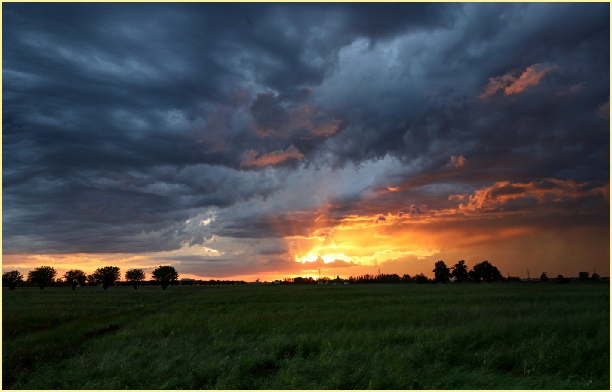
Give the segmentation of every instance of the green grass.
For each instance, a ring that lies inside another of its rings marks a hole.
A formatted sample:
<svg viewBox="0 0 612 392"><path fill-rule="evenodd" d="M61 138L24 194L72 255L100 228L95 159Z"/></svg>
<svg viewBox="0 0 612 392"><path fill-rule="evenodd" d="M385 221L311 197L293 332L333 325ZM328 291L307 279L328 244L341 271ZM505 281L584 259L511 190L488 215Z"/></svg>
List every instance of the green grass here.
<svg viewBox="0 0 612 392"><path fill-rule="evenodd" d="M608 284L468 284L456 285L246 286L147 288L112 287L107 291L90 287L75 291L65 288L3 290L3 389L606 389L610 389L610 305Z"/></svg>

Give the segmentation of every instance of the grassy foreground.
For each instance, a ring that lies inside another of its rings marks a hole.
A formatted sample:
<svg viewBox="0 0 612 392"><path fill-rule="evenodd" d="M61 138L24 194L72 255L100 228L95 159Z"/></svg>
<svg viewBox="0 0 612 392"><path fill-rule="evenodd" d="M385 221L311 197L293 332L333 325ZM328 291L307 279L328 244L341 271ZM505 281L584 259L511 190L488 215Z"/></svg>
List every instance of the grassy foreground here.
<svg viewBox="0 0 612 392"><path fill-rule="evenodd" d="M158 287L144 288L112 287L107 291L91 287L75 291L64 288L2 290L3 325L2 352L3 389L472 389L610 389L610 287L606 284L569 284L398 285L170 287L164 292Z"/></svg>

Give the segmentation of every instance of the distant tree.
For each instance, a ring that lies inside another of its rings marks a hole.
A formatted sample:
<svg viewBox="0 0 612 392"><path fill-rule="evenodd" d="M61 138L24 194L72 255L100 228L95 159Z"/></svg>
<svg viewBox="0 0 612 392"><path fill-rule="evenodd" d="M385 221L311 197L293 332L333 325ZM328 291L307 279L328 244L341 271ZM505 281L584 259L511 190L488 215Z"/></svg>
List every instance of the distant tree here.
<svg viewBox="0 0 612 392"><path fill-rule="evenodd" d="M399 275L395 274L383 274L385 273L377 275L374 279L374 283L399 283L401 279Z"/></svg>
<svg viewBox="0 0 612 392"><path fill-rule="evenodd" d="M587 272L579 272L579 279L582 281L588 281L589 279L589 273Z"/></svg>
<svg viewBox="0 0 612 392"><path fill-rule="evenodd" d="M479 282L482 280L489 282L494 281L503 280L503 277L500 272L497 268L487 261L483 261L483 262L476 264L470 272L470 275L475 282Z"/></svg>
<svg viewBox="0 0 612 392"><path fill-rule="evenodd" d="M559 283L569 283L569 279L566 278L562 275L558 275L556 279L556 282Z"/></svg>
<svg viewBox="0 0 612 392"><path fill-rule="evenodd" d="M7 272L6 272L2 274L2 280L3 286L8 286L9 290L15 290L17 284L23 281L23 277L19 271L15 270Z"/></svg>
<svg viewBox="0 0 612 392"><path fill-rule="evenodd" d="M32 284L38 285L42 291L46 285L52 284L56 275L56 271L53 267L47 266L42 266L28 272L28 276L27 280Z"/></svg>
<svg viewBox="0 0 612 392"><path fill-rule="evenodd" d="M481 282L481 278L477 271L473 269L470 269L468 273L469 275L469 279L474 282L476 283L480 283Z"/></svg>
<svg viewBox="0 0 612 392"><path fill-rule="evenodd" d="M408 274L404 274L401 278L401 282L404 283L410 283L412 281L412 277Z"/></svg>
<svg viewBox="0 0 612 392"><path fill-rule="evenodd" d="M93 277L96 282L101 282L104 290L107 290L109 286L114 285L115 282L120 279L120 268L113 266L107 266L102 268L98 268L93 274Z"/></svg>
<svg viewBox="0 0 612 392"><path fill-rule="evenodd" d="M464 260L461 260L455 264L452 268L451 277L455 278L456 282L460 283L464 281L468 281L470 278L469 272Z"/></svg>
<svg viewBox="0 0 612 392"><path fill-rule="evenodd" d="M95 275L93 274L88 274L86 277L86 284L90 286L95 286L99 283Z"/></svg>
<svg viewBox="0 0 612 392"><path fill-rule="evenodd" d="M130 282L134 288L135 289L137 289L137 284L145 279L145 274L143 270L141 269L129 269L125 274L125 276L126 280Z"/></svg>
<svg viewBox="0 0 612 392"><path fill-rule="evenodd" d="M67 271L64 275L64 278L67 283L71 285L73 291L74 290L75 290L77 285L81 285L81 286L85 285L86 280L87 276L84 271L77 269Z"/></svg>
<svg viewBox="0 0 612 392"><path fill-rule="evenodd" d="M417 284L424 284L428 283L429 280L428 279L424 274L420 273L420 274L415 275L414 279Z"/></svg>
<svg viewBox="0 0 612 392"><path fill-rule="evenodd" d="M600 279L600 275L594 272L591 276L590 280L595 281L599 281Z"/></svg>
<svg viewBox="0 0 612 392"><path fill-rule="evenodd" d="M431 272L434 272L435 280L436 282L447 283L449 280L450 274L450 270L442 260L441 260L437 262L436 261L434 270Z"/></svg>
<svg viewBox="0 0 612 392"><path fill-rule="evenodd" d="M312 277L307 277L305 278L301 277L297 277L293 280L295 284L311 284L316 283Z"/></svg>
<svg viewBox="0 0 612 392"><path fill-rule="evenodd" d="M153 278L157 281L161 282L162 288L164 291L167 287L167 286L173 282L177 281L179 276L177 272L174 267L170 266L160 266L154 270L152 274Z"/></svg>
<svg viewBox="0 0 612 392"><path fill-rule="evenodd" d="M540 277L540 281L544 282L548 281L547 273L545 272L543 272Z"/></svg>

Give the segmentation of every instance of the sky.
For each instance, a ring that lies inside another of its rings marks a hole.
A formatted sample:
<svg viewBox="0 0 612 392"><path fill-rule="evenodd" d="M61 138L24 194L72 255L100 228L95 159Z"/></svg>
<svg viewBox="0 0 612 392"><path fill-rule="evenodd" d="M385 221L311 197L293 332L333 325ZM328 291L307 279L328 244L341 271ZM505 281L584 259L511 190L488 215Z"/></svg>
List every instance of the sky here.
<svg viewBox="0 0 612 392"><path fill-rule="evenodd" d="M609 277L610 253L610 3L118 3L2 3L2 268L24 273L40 265L53 265L60 274L75 267L88 273L107 265L144 269L147 275L158 265L173 265L182 278L268 280L299 276L342 276L384 273L433 275L434 262L442 259L449 267L464 259L469 267L487 259L506 276L577 276L580 270Z"/></svg>

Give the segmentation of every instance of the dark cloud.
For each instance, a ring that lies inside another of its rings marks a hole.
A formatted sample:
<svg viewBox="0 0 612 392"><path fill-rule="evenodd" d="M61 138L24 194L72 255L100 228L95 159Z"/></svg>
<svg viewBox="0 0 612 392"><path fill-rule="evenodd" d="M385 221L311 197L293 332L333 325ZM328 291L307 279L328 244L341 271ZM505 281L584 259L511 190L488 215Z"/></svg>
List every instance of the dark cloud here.
<svg viewBox="0 0 612 392"><path fill-rule="evenodd" d="M406 200L393 206L409 215L421 214L425 200L433 207L457 205L448 195L467 195L501 181L526 184L546 177L599 187L609 182L609 3L441 4L437 3L353 4L188 4L8 3L3 6L3 251L8 252L160 252L205 243L215 235L242 239L275 238L285 234L303 235L312 231L307 225L296 227L283 214L289 211L313 211L326 204L330 220L358 211L378 214L393 196L372 197L375 188L400 186ZM516 94L506 95L500 89L480 100L490 81L510 74L518 79L537 64L556 67ZM253 252L262 255L281 255L287 249L277 244ZM596 199L589 199L590 211L602 211Z"/></svg>

